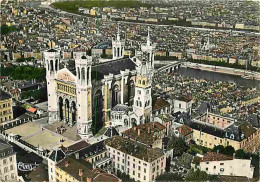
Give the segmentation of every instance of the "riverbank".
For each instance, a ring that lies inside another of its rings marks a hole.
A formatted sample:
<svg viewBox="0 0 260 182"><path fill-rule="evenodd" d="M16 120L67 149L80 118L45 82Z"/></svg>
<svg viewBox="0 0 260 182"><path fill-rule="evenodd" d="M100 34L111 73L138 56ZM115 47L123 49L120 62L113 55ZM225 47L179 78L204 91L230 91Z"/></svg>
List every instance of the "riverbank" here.
<svg viewBox="0 0 260 182"><path fill-rule="evenodd" d="M260 73L250 71L239 69L224 67L216 66L201 64L186 62L185 62L183 66L188 68L192 68L194 69L206 71L219 73L232 75L239 76L242 78L247 79L255 80L260 81Z"/></svg>

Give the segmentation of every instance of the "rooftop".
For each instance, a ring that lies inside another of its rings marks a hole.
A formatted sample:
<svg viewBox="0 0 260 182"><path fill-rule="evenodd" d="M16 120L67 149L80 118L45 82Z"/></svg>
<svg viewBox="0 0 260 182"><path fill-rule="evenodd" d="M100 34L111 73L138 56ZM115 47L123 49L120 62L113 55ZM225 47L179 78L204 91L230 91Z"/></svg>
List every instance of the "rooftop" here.
<svg viewBox="0 0 260 182"><path fill-rule="evenodd" d="M105 144L111 147L123 152L127 154L135 157L145 161L147 162L151 162L155 160L164 155L162 150L155 148L155 149L147 147L144 145L133 141L129 139L124 138L120 136L115 136L111 138L110 138L105 141Z"/></svg>
<svg viewBox="0 0 260 182"><path fill-rule="evenodd" d="M160 98L156 99L156 100L153 106L153 111L156 111L166 107L170 106L169 102L168 102L161 98Z"/></svg>
<svg viewBox="0 0 260 182"><path fill-rule="evenodd" d="M207 154L202 158L200 162L215 161L220 161L229 160L233 160L233 157L231 156L229 156L222 154L214 152L207 152Z"/></svg>
<svg viewBox="0 0 260 182"><path fill-rule="evenodd" d="M157 132L163 131L165 128L165 126L164 126L158 122L150 122L145 124L141 124L137 126L136 126L125 131L123 133L124 136L129 138L133 140L135 140L143 144L150 146L158 139L158 135Z"/></svg>
<svg viewBox="0 0 260 182"><path fill-rule="evenodd" d="M10 95L5 92L1 90L0 91L0 100L10 99L12 97Z"/></svg>

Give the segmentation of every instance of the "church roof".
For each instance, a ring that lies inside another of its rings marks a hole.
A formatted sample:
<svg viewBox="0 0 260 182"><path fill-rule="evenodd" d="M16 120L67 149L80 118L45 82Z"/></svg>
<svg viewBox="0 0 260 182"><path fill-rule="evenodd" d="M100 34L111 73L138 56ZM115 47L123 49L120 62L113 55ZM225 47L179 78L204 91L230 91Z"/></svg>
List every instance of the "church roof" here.
<svg viewBox="0 0 260 182"><path fill-rule="evenodd" d="M112 108L112 111L123 111L127 112L129 109L129 107L125 105L119 104L118 104Z"/></svg>
<svg viewBox="0 0 260 182"><path fill-rule="evenodd" d="M104 75L109 75L110 73L116 75L120 74L120 71L123 70L129 69L129 71L135 70L136 68L136 64L129 58L121 58L123 59L119 59L103 63L97 65L92 67L92 79L96 80L100 80L104 78Z"/></svg>

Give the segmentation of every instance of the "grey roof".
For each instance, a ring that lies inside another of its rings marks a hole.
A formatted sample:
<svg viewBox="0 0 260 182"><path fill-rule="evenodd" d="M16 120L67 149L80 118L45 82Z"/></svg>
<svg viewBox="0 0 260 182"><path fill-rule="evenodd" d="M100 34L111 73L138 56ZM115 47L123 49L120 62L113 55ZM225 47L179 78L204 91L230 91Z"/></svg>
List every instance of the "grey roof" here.
<svg viewBox="0 0 260 182"><path fill-rule="evenodd" d="M129 107L125 105L119 104L118 104L112 108L112 111L125 111L125 112L129 111Z"/></svg>
<svg viewBox="0 0 260 182"><path fill-rule="evenodd" d="M111 61L104 63L102 63L92 67L92 79L96 80L100 80L104 78L104 74L105 75L113 74L116 75L120 74L120 71L123 70L129 69L129 71L135 70L136 68L136 64L129 58L121 58L123 59L119 59Z"/></svg>
<svg viewBox="0 0 260 182"><path fill-rule="evenodd" d="M10 95L5 92L1 90L0 91L0 100L10 99L12 97Z"/></svg>
<svg viewBox="0 0 260 182"><path fill-rule="evenodd" d="M0 151L12 148L12 146L6 142L4 140L0 139Z"/></svg>

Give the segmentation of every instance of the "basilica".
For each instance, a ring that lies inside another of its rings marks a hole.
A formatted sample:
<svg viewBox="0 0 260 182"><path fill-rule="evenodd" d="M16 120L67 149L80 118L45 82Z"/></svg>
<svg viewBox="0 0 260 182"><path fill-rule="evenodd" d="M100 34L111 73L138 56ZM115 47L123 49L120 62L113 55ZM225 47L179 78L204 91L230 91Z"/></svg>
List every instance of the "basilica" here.
<svg viewBox="0 0 260 182"><path fill-rule="evenodd" d="M59 69L62 61L60 50L52 48L44 52L44 60L46 68L46 74L48 97L48 103L49 123L58 122L62 121L68 125L77 127L77 134L82 138L89 138L104 126L125 126L129 128L139 124L149 122L152 114L151 81L152 81L154 66L154 53L155 45L151 43L148 29L147 41L140 46L140 50L136 51L135 56L129 57L124 57L125 41L120 39L119 30L116 36L112 41L112 49L113 59L105 62L94 65L91 56L87 56L85 51L81 51L73 52L75 64L75 68L71 70L66 67Z"/></svg>

